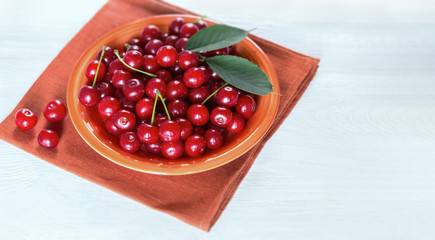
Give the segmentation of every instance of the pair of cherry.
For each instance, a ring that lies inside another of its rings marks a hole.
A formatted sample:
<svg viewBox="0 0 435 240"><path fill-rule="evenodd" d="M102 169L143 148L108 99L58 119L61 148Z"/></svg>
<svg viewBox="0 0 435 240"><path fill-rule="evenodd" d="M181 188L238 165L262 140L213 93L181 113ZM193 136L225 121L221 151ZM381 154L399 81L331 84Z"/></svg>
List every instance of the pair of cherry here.
<svg viewBox="0 0 435 240"><path fill-rule="evenodd" d="M53 100L48 103L44 109L43 114L45 118L48 122L55 123L59 122L64 119L67 111L65 105L59 100ZM36 124L38 119L36 115L30 110L26 108L22 108L17 111L15 115L15 122L18 128L25 130L29 130L33 128ZM48 148L53 148L57 146L59 140L59 136L55 131L48 129L43 129L38 136L38 143L42 146Z"/></svg>

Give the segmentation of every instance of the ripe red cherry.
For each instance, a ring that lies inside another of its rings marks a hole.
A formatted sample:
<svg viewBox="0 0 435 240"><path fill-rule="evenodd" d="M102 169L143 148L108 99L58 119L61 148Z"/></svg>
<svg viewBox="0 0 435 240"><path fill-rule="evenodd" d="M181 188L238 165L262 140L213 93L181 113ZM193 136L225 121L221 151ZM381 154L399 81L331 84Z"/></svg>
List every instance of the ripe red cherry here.
<svg viewBox="0 0 435 240"><path fill-rule="evenodd" d="M42 146L48 148L53 148L57 146L58 144L59 138L58 134L54 131L46 129L44 129L39 133L38 138L38 143Z"/></svg>
<svg viewBox="0 0 435 240"><path fill-rule="evenodd" d="M185 24L181 27L179 35L183 38L184 37L189 38L195 34L195 33L199 31L198 27L194 24L192 23L188 23L186 24Z"/></svg>
<svg viewBox="0 0 435 240"><path fill-rule="evenodd" d="M109 73L114 74L115 71L118 70L125 70L124 65L119 59L116 59L112 61L109 66Z"/></svg>
<svg viewBox="0 0 435 240"><path fill-rule="evenodd" d="M125 56L123 57L123 61L128 65L131 67L138 69L142 67L143 63L143 56L139 51L133 50L125 53ZM134 72L136 71L128 67L125 67L127 71Z"/></svg>
<svg viewBox="0 0 435 240"><path fill-rule="evenodd" d="M156 59L159 65L163 67L169 67L173 65L177 61L178 57L178 52L174 47L169 45L166 45L159 48L156 53Z"/></svg>
<svg viewBox="0 0 435 240"><path fill-rule="evenodd" d="M186 86L190 88L195 88L199 87L205 82L206 74L201 68L197 67L192 67L194 68L190 68L184 73L183 80Z"/></svg>
<svg viewBox="0 0 435 240"><path fill-rule="evenodd" d="M193 134L204 135L205 131L203 127L199 126L194 126L193 129Z"/></svg>
<svg viewBox="0 0 435 240"><path fill-rule="evenodd" d="M198 157L205 153L206 147L206 141L203 136L195 134L196 135L193 135L188 138L187 139L185 143L185 152L191 157Z"/></svg>
<svg viewBox="0 0 435 240"><path fill-rule="evenodd" d="M167 84L171 81L172 81L172 75L168 70L164 69L161 69L156 72L157 77L160 78Z"/></svg>
<svg viewBox="0 0 435 240"><path fill-rule="evenodd" d="M249 118L253 116L256 110L256 103L254 99L250 96L248 95L244 95L240 97L235 107L235 110L241 115L245 118Z"/></svg>
<svg viewBox="0 0 435 240"><path fill-rule="evenodd" d="M165 39L164 44L166 45L170 45L175 47L175 43L179 40L179 36L174 35L170 35Z"/></svg>
<svg viewBox="0 0 435 240"><path fill-rule="evenodd" d="M162 41L158 39L153 39L146 44L144 49L146 54L155 55L156 55L157 52L159 48L160 48L164 45Z"/></svg>
<svg viewBox="0 0 435 240"><path fill-rule="evenodd" d="M104 55L102 59L102 61L106 67L109 67L110 63L114 60L116 56L115 56L111 47L107 46L106 45ZM100 59L102 53L102 49L101 48L97 54L97 55L96 59ZM101 69L101 66L100 67Z"/></svg>
<svg viewBox="0 0 435 240"><path fill-rule="evenodd" d="M115 93L115 89L112 84L111 84L107 82L98 82L95 86L96 90L99 92L100 96L100 98L103 98L107 96L111 96Z"/></svg>
<svg viewBox="0 0 435 240"><path fill-rule="evenodd" d="M125 84L126 81L132 78L132 77L131 73L124 70L116 70L113 74L112 79L112 83L116 88L120 88L122 89Z"/></svg>
<svg viewBox="0 0 435 240"><path fill-rule="evenodd" d="M119 141L122 149L127 152L133 153L138 151L140 147L141 144L138 138L134 132L125 132L120 135L120 137Z"/></svg>
<svg viewBox="0 0 435 240"><path fill-rule="evenodd" d="M245 125L245 120L240 114L236 113L232 115L234 116L233 117L231 121L227 127L226 128L228 132L233 133L238 133L242 131L244 129Z"/></svg>
<svg viewBox="0 0 435 240"><path fill-rule="evenodd" d="M178 39L175 44L174 47L178 50L176 51L181 52L185 50L185 47L188 40L188 38L183 37L179 39Z"/></svg>
<svg viewBox="0 0 435 240"><path fill-rule="evenodd" d="M172 120L166 120L160 125L159 130L159 136L161 141L166 142L172 142L177 141L180 137L181 133L181 129L179 124L176 122Z"/></svg>
<svg viewBox="0 0 435 240"><path fill-rule="evenodd" d="M135 102L130 101L124 97L120 97L122 98L119 98L119 100L123 109L126 109L130 111L134 111L135 106Z"/></svg>
<svg viewBox="0 0 435 240"><path fill-rule="evenodd" d="M177 80L173 80L167 84L166 91L166 95L169 100L172 100L177 98L182 99L186 98L188 95L188 89L184 83L184 82Z"/></svg>
<svg viewBox="0 0 435 240"><path fill-rule="evenodd" d="M142 142L149 144L156 143L159 139L159 129L155 126L145 123L141 123L137 128L137 135Z"/></svg>
<svg viewBox="0 0 435 240"><path fill-rule="evenodd" d="M174 119L182 117L185 117L186 113L187 113L188 105L186 102L180 99L174 99L169 102L169 104L167 104L167 108L170 116Z"/></svg>
<svg viewBox="0 0 435 240"><path fill-rule="evenodd" d="M143 67L144 71L150 73L154 74L160 69L160 65L157 63L156 58L154 55L144 55L143 60Z"/></svg>
<svg viewBox="0 0 435 240"><path fill-rule="evenodd" d="M159 39L161 36L161 32L159 28L154 25L148 25L142 30L140 34L140 38L142 41L143 42L147 42L151 40L152 39Z"/></svg>
<svg viewBox="0 0 435 240"><path fill-rule="evenodd" d="M187 118L193 125L200 126L206 125L209 119L209 113L208 109L204 106L200 104L194 104L189 107L187 113Z"/></svg>
<svg viewBox="0 0 435 240"><path fill-rule="evenodd" d="M113 135L119 135L124 131L118 128L114 125L114 120L112 119L107 119L105 123L105 127L108 132Z"/></svg>
<svg viewBox="0 0 435 240"><path fill-rule="evenodd" d="M166 85L164 81L162 79L158 78L152 78L146 85L146 95L154 100L157 94L157 91L159 91L163 98L166 94Z"/></svg>
<svg viewBox="0 0 435 240"><path fill-rule="evenodd" d="M26 130L28 130L32 128L36 125L37 121L37 117L33 112L26 108L21 108L23 109L18 110L15 115L15 122L17 126L21 129Z"/></svg>
<svg viewBox="0 0 435 240"><path fill-rule="evenodd" d="M65 105L59 100L53 100L48 103L43 112L44 116L45 117L47 121L55 123L56 122L60 122L65 116L67 111Z"/></svg>
<svg viewBox="0 0 435 240"><path fill-rule="evenodd" d="M133 130L136 125L136 119L135 115L131 111L123 109L122 109L115 114L113 120L114 118L114 125L121 130L126 131L128 131Z"/></svg>
<svg viewBox="0 0 435 240"><path fill-rule="evenodd" d="M236 89L234 87L230 86L225 86L216 93L216 101L219 105L230 108L236 105L238 100L238 93Z"/></svg>
<svg viewBox="0 0 435 240"><path fill-rule="evenodd" d="M133 39L129 39L127 42L127 44L132 45L136 45L142 47L144 47L144 43L138 38L131 38Z"/></svg>
<svg viewBox="0 0 435 240"><path fill-rule="evenodd" d="M189 89L189 93L188 98L191 103L201 103L211 94L206 86L199 86L201 87Z"/></svg>
<svg viewBox="0 0 435 240"><path fill-rule="evenodd" d="M157 154L161 153L161 150L162 142L159 140L154 143L149 144L145 143L144 146L147 152L149 152L149 153L157 155Z"/></svg>
<svg viewBox="0 0 435 240"><path fill-rule="evenodd" d="M168 118L166 114L159 113L155 115L154 121L154 125L158 127L160 127L160 125L164 122L168 120Z"/></svg>
<svg viewBox="0 0 435 240"><path fill-rule="evenodd" d="M221 147L223 143L223 137L222 132L216 129L208 129L206 132L205 130L204 137L206 141L208 149L217 149Z"/></svg>
<svg viewBox="0 0 435 240"><path fill-rule="evenodd" d="M145 86L142 81L141 81L137 79L129 79L124 85L122 90L125 97L130 101L137 101L143 97L145 93Z"/></svg>
<svg viewBox="0 0 435 240"><path fill-rule="evenodd" d="M232 119L232 115L233 115L230 109L226 108L227 107L218 106L213 109L210 114L210 120L213 125L220 127L224 127L228 126Z"/></svg>
<svg viewBox="0 0 435 240"><path fill-rule="evenodd" d="M201 20L199 21L194 23L195 25L196 26L197 26L199 30L203 29L208 27L208 25L205 21Z"/></svg>
<svg viewBox="0 0 435 240"><path fill-rule="evenodd" d="M138 117L143 119L147 119L151 118L153 110L154 102L152 99L146 97L141 99L136 103L135 110L135 111Z"/></svg>
<svg viewBox="0 0 435 240"><path fill-rule="evenodd" d="M178 59L178 63L181 69L186 70L192 67L197 67L199 63L199 58L194 52L190 51L183 51L179 54Z"/></svg>
<svg viewBox="0 0 435 240"><path fill-rule="evenodd" d="M100 99L100 98L99 94L97 90L91 86L87 85L85 85L80 89L78 97L81 104L87 107L91 107L97 105Z"/></svg>
<svg viewBox="0 0 435 240"><path fill-rule="evenodd" d="M102 98L100 102L98 104L98 112L101 117L105 119L111 119L121 108L121 104L119 100L115 98L110 96L105 96L107 97Z"/></svg>
<svg viewBox="0 0 435 240"><path fill-rule="evenodd" d="M184 145L182 141L180 140L173 142L163 142L161 148L161 153L167 158L172 159L176 159L182 156L184 152Z"/></svg>
<svg viewBox="0 0 435 240"><path fill-rule="evenodd" d="M143 56L144 52L143 48L139 47L141 46L135 45L131 45L124 51L126 52L134 50L139 51Z"/></svg>
<svg viewBox="0 0 435 240"><path fill-rule="evenodd" d="M187 119L183 118L179 118L175 120L180 126L181 130L180 137L180 139L184 141L185 140L190 136L192 135L193 131L193 127L192 125Z"/></svg>
<svg viewBox="0 0 435 240"><path fill-rule="evenodd" d="M98 60L92 60L87 66L86 71L85 69L85 74L88 80L93 81L94 81L95 75L97 74ZM98 75L96 80L98 81L102 80L105 75L106 68L104 64L100 64L99 70L98 71Z"/></svg>
<svg viewBox="0 0 435 240"><path fill-rule="evenodd" d="M171 21L170 25L169 26L169 34L174 35L179 35L180 30L183 25L185 24L185 20L183 18L179 17Z"/></svg>

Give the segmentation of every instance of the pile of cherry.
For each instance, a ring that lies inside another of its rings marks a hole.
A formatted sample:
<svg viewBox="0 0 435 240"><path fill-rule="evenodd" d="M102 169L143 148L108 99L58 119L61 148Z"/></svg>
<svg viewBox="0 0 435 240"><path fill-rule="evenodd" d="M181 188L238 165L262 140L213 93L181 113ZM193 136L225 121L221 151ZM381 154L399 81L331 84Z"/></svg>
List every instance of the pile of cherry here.
<svg viewBox="0 0 435 240"><path fill-rule="evenodd" d="M120 50L105 46L96 55L96 59L88 63L85 73L90 85L83 86L79 92L78 98L81 104L97 112L105 122L105 126L108 132L119 137L120 147L127 152L145 151L152 154L161 154L168 159L176 159L186 154L191 157L199 157L207 151L220 148L223 144L226 135L239 133L244 129L246 119L252 117L256 109L256 102L252 96L226 83L195 53L184 49L189 38L201 29L208 27L206 22L201 20L193 23L186 23L183 18L176 18L171 22L167 33L162 33L158 27L149 24L142 31L139 37L128 40ZM212 51L199 54L208 57L222 54L236 54L236 49L232 46Z"/></svg>

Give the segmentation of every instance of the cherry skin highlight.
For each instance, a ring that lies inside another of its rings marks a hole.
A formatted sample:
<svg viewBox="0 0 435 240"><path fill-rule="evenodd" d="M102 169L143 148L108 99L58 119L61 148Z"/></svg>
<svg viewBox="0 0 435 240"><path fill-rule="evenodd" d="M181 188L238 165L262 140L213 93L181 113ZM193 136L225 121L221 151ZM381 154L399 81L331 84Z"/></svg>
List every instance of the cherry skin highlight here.
<svg viewBox="0 0 435 240"><path fill-rule="evenodd" d="M23 130L27 130L31 129L36 125L37 121L37 116L30 110L26 108L21 108L23 109L18 110L15 115L15 122L18 127Z"/></svg>

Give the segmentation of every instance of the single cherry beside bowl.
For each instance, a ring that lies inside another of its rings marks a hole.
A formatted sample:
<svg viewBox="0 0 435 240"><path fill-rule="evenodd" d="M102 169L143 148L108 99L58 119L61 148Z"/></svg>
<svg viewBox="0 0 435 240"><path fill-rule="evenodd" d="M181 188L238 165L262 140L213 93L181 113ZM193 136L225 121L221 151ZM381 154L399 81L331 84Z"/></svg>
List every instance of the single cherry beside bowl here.
<svg viewBox="0 0 435 240"><path fill-rule="evenodd" d="M55 123L55 122L59 122L65 118L66 112L67 111L65 106L61 101L56 99L49 102L46 106L43 112L44 116L45 117L47 121Z"/></svg>
<svg viewBox="0 0 435 240"><path fill-rule="evenodd" d="M37 116L30 110L26 108L21 108L23 109L18 110L15 115L15 122L17 126L21 129L26 130L28 130L32 128L36 125L37 121Z"/></svg>

